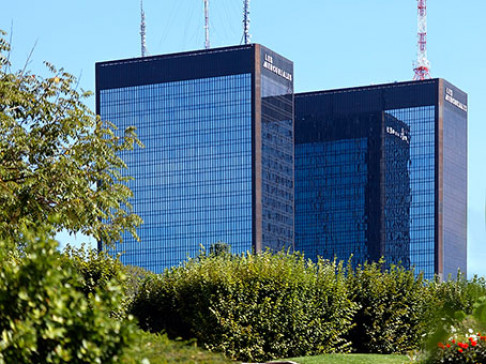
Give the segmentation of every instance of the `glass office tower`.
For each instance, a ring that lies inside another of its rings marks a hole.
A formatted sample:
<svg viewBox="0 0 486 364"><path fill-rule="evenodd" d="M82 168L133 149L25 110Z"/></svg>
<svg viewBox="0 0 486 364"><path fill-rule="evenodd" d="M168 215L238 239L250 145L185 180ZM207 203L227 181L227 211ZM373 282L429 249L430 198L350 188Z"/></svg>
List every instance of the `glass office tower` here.
<svg viewBox="0 0 486 364"><path fill-rule="evenodd" d="M456 274L458 268L466 274L467 234L467 95L443 79L425 80L319 92L295 94L295 184L296 216L295 220L296 248L312 258L318 256L346 260L352 255L355 264L384 257L388 264L400 263L407 267L415 267L416 272L423 271L426 276Z"/></svg>
<svg viewBox="0 0 486 364"><path fill-rule="evenodd" d="M113 253L122 253L122 262L158 272L199 254L203 245L207 250L212 243L223 242L229 244L233 253L266 249L276 250L293 247L294 233L293 158L293 63L261 45L241 46L97 63L96 68L96 90L97 112L104 119L111 121L121 130L132 125L136 126L138 136L146 148L123 152L122 157L129 169L125 173L135 178L128 184L134 193L131 204L145 222L139 230L141 242L136 242L128 233L124 237L124 242L116 245Z"/></svg>

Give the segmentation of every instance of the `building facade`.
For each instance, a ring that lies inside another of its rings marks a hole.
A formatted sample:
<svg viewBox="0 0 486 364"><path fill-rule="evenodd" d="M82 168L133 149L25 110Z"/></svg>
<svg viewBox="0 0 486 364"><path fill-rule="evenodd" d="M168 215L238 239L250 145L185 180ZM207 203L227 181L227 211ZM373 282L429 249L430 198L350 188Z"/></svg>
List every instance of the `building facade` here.
<svg viewBox="0 0 486 364"><path fill-rule="evenodd" d="M122 261L127 264L136 265L157 272L180 263L199 254L203 245L207 249L211 244L221 242L229 244L233 253L292 248L294 239L293 72L293 63L265 47L255 44L240 46L96 63L96 96L97 112L101 117L114 123L120 130L133 125L145 148L122 152L121 156L128 166L127 174L136 178L128 183L135 196L132 200L134 210L145 222L139 230L140 244L127 234L123 243L116 245L112 253L123 252Z"/></svg>
<svg viewBox="0 0 486 364"><path fill-rule="evenodd" d="M457 274L457 269L467 273L467 95L443 79L397 83L355 88L295 94L295 209L295 247L311 259L319 256L347 260L352 255L355 264L384 257L388 265L398 263L424 273L430 279L435 273L445 277Z"/></svg>

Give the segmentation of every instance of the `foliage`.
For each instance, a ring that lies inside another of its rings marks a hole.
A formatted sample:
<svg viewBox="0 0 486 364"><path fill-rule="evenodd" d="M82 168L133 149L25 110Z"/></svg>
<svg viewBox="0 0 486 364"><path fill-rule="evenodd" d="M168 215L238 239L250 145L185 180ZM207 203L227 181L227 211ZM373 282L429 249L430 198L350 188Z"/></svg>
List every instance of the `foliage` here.
<svg viewBox="0 0 486 364"><path fill-rule="evenodd" d="M486 294L486 281L482 278L476 276L469 280L462 274L459 271L455 279L450 278L446 281L441 281L438 279L428 282L428 289L430 293L428 297L428 308L429 314L427 339L425 348L428 357L436 357L438 348L437 343L444 342L455 333L451 331L466 331L472 327L476 330L486 330L486 316L484 320L479 319L472 315L475 311L475 307Z"/></svg>
<svg viewBox="0 0 486 364"><path fill-rule="evenodd" d="M122 364L135 364L144 363L144 360L148 360L150 364L169 364L174 363L197 364L214 364L235 363L225 358L222 354L212 353L197 346L194 340L190 341L170 340L167 335L153 334L139 330L136 334L135 342L126 352L121 361Z"/></svg>
<svg viewBox="0 0 486 364"><path fill-rule="evenodd" d="M95 288L86 295L74 288L84 286L83 278L73 269L62 263L57 244L52 238L52 232L50 227L31 225L29 229L20 227L20 242L9 239L0 240L0 363L116 363L131 340L133 325L130 318L123 320L117 320L110 317L120 304L122 299L122 293L120 287L110 279L102 289ZM52 225L57 222L51 220Z"/></svg>
<svg viewBox="0 0 486 364"><path fill-rule="evenodd" d="M468 334L459 335L455 334L446 341L438 343L437 348L429 358L424 362L431 364L447 363L468 364L482 363L486 361L486 336L482 336L480 333L474 334L472 328Z"/></svg>
<svg viewBox="0 0 486 364"><path fill-rule="evenodd" d="M358 267L353 271L350 266L347 283L350 291L352 300L361 306L353 320L355 325L349 333L349 338L352 342L354 350L365 353L402 353L419 347L423 336L426 332L428 320L428 291L421 275L415 277L414 272L397 266L392 266L387 270L383 269L383 262L377 263L367 263Z"/></svg>
<svg viewBox="0 0 486 364"><path fill-rule="evenodd" d="M113 280L122 286L126 278L124 274L124 266L119 260L112 257L103 251L99 252L96 250L84 247L76 248L69 245L64 250L62 256L64 264L71 265L84 279L85 284L81 287L81 291L87 296L95 291L97 288L104 289L109 282Z"/></svg>
<svg viewBox="0 0 486 364"><path fill-rule="evenodd" d="M443 281L435 280L430 282L430 288L433 293L436 307L441 307L441 311L437 311L441 317L442 321L447 320L447 324L456 324L466 316L472 314L474 308L474 304L482 297L486 295L486 280L482 277L475 276L469 281L464 274L458 272L456 278ZM461 312L464 314L457 314Z"/></svg>
<svg viewBox="0 0 486 364"><path fill-rule="evenodd" d="M61 256L63 266L69 266L83 277L83 285L76 288L87 297L88 297L97 290L105 290L107 286L114 283L121 288L123 294L121 303L116 310L120 316L124 316L127 308L134 296L143 278L148 272L138 267L126 266L121 263L119 259L111 256L105 251L99 252L93 249L86 249L84 246L80 248L75 248L71 246L67 246Z"/></svg>
<svg viewBox="0 0 486 364"><path fill-rule="evenodd" d="M210 245L210 255L221 255L230 254L231 248L231 247L229 244L221 242L217 242Z"/></svg>
<svg viewBox="0 0 486 364"><path fill-rule="evenodd" d="M366 264L355 269L349 268L346 276L337 263L321 261L314 265L299 255L270 254L235 256L224 250L214 250L188 262L184 267L174 268L161 275L150 274L142 283L131 308L142 328L156 332L165 331L172 337L195 338L207 348L224 352L231 357L246 360L255 360L349 350L372 353L414 353L429 341L436 347L438 341L444 340L452 323L466 325L486 332L486 298L478 304L478 298L485 293L485 280L475 277L468 282L462 275L444 282L438 280L424 281L423 276L394 265L386 270L383 262ZM464 307L459 311L451 312L458 307Z"/></svg>
<svg viewBox="0 0 486 364"><path fill-rule="evenodd" d="M48 220L49 216L56 215L60 217L56 222L56 230L66 229L70 232L80 232L107 243L121 240L123 230L128 230L136 237L135 227L141 223L141 219L133 213L127 199L133 195L124 182L128 179L120 173L126 166L119 156L119 152L133 148L135 143L139 143L132 128L128 128L122 135L118 135L113 125L96 117L83 102L91 93L77 91L75 77L46 63L52 77L45 78L25 72L10 73L6 54L9 50L9 46L0 33L0 206L0 237L19 235L21 226Z"/></svg>
<svg viewBox="0 0 486 364"><path fill-rule="evenodd" d="M250 254L239 256L226 254L203 257L189 261L185 266L171 269L159 276L153 275L147 278L134 302L132 310L143 328L158 331L165 330L169 335L187 338L194 337L207 348L216 351L222 351L231 357L243 360L255 360L349 350L349 344L343 337L349 329L356 306L348 298L344 275L340 266L320 260L316 265L306 260L301 255L280 253L275 255L267 252L259 255Z"/></svg>
<svg viewBox="0 0 486 364"><path fill-rule="evenodd" d="M476 331L486 332L486 281L476 276L469 280L459 272L456 279L443 282L432 282L431 286L434 290L436 300L430 304L436 307L435 324L430 327L431 333L426 350L424 362L430 364L451 362L460 363L474 363L486 361L486 337Z"/></svg>

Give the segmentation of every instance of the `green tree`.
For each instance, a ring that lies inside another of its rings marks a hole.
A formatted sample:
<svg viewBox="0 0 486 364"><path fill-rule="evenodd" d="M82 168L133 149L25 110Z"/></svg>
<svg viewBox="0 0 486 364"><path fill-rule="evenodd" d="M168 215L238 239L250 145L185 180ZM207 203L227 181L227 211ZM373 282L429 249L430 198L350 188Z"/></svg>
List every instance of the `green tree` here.
<svg viewBox="0 0 486 364"><path fill-rule="evenodd" d="M140 216L133 214L128 199L133 195L125 183L129 179L120 172L127 166L119 156L120 151L132 149L136 143L141 146L132 127L120 132L111 124L100 119L83 102L91 93L77 90L75 77L47 63L51 77L46 78L23 71L11 73L8 59L9 45L3 38L5 32L0 33L0 237L16 237L22 224L31 225L55 215L60 217L55 226L57 231L64 229L72 233L80 232L107 243L121 240L122 232L127 230L137 237L135 229L141 222Z"/></svg>

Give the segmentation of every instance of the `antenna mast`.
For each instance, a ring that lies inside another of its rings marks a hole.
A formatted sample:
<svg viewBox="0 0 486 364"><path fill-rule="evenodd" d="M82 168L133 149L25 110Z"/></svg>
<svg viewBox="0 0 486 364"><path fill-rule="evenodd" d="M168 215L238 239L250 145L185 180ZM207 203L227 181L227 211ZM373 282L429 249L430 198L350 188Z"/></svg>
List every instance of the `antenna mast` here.
<svg viewBox="0 0 486 364"><path fill-rule="evenodd" d="M249 33L250 21L249 14L250 14L249 10L249 6L250 0L244 0L244 12L243 16L244 34L244 43L245 45L250 43L250 39L251 37Z"/></svg>
<svg viewBox="0 0 486 364"><path fill-rule="evenodd" d="M148 54L146 46L146 33L145 14L143 8L143 0L140 1L141 11L141 23L140 27L141 43L141 56L144 57Z"/></svg>
<svg viewBox="0 0 486 364"><path fill-rule="evenodd" d="M203 0L204 2L204 7L205 25L204 27L205 31L205 48L208 49L210 48L209 29L209 0Z"/></svg>
<svg viewBox="0 0 486 364"><path fill-rule="evenodd" d="M417 0L418 14L418 43L417 60L414 64L414 70L415 74L413 80L422 80L431 78L429 71L430 71L430 63L427 57L427 43L426 39L427 35L427 19L426 0Z"/></svg>

